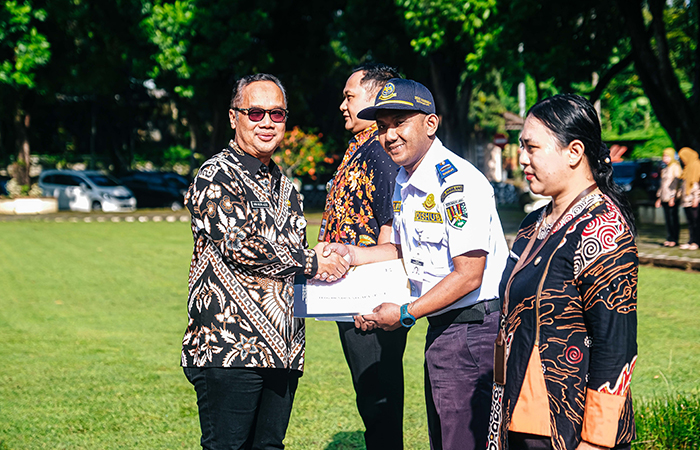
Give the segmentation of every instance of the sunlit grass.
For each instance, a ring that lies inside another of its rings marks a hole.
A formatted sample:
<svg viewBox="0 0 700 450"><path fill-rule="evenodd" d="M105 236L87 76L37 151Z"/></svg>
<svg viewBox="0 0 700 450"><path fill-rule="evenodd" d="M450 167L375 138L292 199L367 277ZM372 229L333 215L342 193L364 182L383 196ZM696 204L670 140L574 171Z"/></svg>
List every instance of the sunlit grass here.
<svg viewBox="0 0 700 450"><path fill-rule="evenodd" d="M149 449L198 448L199 430L194 392L179 368L180 343L186 323L187 272L192 242L188 223L72 223L0 222L0 359L0 449ZM700 357L698 274L641 267L639 291L639 358L632 386L636 400L660 398L670 392L697 392ZM362 449L362 423L355 409L353 388L333 323L308 321L307 371L301 380L286 441L289 449ZM422 367L425 320L411 331L405 359L406 375L405 448L421 449L428 448L423 396Z"/></svg>

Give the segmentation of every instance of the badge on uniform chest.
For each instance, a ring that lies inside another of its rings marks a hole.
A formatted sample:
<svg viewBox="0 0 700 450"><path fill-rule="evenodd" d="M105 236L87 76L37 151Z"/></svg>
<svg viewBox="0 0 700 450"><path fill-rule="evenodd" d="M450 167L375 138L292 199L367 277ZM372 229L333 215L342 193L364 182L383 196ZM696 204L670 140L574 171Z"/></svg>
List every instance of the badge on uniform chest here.
<svg viewBox="0 0 700 450"><path fill-rule="evenodd" d="M422 204L425 209L429 210L435 207L436 205L434 195L432 193L428 195L426 199Z"/></svg>

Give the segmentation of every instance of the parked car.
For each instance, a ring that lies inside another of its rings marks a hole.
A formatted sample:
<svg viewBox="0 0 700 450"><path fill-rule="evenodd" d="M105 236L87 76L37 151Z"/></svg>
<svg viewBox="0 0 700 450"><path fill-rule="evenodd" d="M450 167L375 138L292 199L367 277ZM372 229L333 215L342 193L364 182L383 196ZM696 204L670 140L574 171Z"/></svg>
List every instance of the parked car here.
<svg viewBox="0 0 700 450"><path fill-rule="evenodd" d="M138 202L139 207L168 207L175 211L182 209L184 204L184 195L189 185L189 183L186 178L176 173L170 172L132 172L120 178L121 182L132 191Z"/></svg>
<svg viewBox="0 0 700 450"><path fill-rule="evenodd" d="M81 211L102 210L107 212L130 211L135 210L137 202L131 191L110 175L95 171L49 170L45 170L40 174L38 183L44 194L58 199L58 208L64 210Z"/></svg>
<svg viewBox="0 0 700 450"><path fill-rule="evenodd" d="M6 189L6 186L7 182L12 178L5 176L0 176L0 195L4 195L4 196L8 195L8 193Z"/></svg>
<svg viewBox="0 0 700 450"><path fill-rule="evenodd" d="M613 163L613 179L630 198L631 202L635 204L642 202L654 201L656 198L656 193L659 187L660 179L660 169L661 161L652 159L640 159L642 160L617 162Z"/></svg>

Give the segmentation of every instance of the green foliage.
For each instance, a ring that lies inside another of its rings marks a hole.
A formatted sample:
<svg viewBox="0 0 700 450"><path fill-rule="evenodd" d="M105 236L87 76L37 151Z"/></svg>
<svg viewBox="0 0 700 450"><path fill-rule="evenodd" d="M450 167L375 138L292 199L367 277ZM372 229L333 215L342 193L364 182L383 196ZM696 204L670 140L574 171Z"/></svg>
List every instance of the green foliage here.
<svg viewBox="0 0 700 450"><path fill-rule="evenodd" d="M32 89L36 87L36 70L47 63L51 56L50 45L46 37L37 30L37 23L47 20L45 10L38 8L34 8L29 0L20 1L14 0L5 0L0 7L0 53L3 59L0 69L0 82L17 88L22 87Z"/></svg>
<svg viewBox="0 0 700 450"><path fill-rule="evenodd" d="M193 1L184 0L171 3L164 3L146 4L149 14L144 20L144 25L152 41L161 51L154 57L157 64L151 71L151 76L156 77L162 71L171 71L176 73L179 78L184 79L190 78L191 70L187 63L186 55L193 33L192 24L195 13L195 6Z"/></svg>
<svg viewBox="0 0 700 450"><path fill-rule="evenodd" d="M42 195L42 191L38 184L26 185L21 185L17 182L16 178L11 178L6 184L5 188L10 198L27 197L39 197Z"/></svg>
<svg viewBox="0 0 700 450"><path fill-rule="evenodd" d="M673 147L673 143L665 130L656 122L652 127L645 129L637 129L621 135L609 132L603 132L603 141L644 141L640 144L635 146L633 150L624 154L622 158L626 159L661 158L664 148Z"/></svg>
<svg viewBox="0 0 700 450"><path fill-rule="evenodd" d="M292 178L296 176L309 176L312 180L316 180L318 175L323 174L328 168L320 163L324 162L328 164L333 163L333 158L329 156L326 146L321 142L322 134L306 133L296 126L292 130L285 132L285 136L279 150L274 154L273 159L276 164L280 167L287 177Z"/></svg>
<svg viewBox="0 0 700 450"><path fill-rule="evenodd" d="M488 20L491 14L495 12L496 0L465 1L437 0L396 0L397 5L403 8L407 27L416 37L410 41L415 50L426 56L456 42L467 51L464 56L468 72L475 72L479 70L484 51L497 36L498 28L492 29Z"/></svg>
<svg viewBox="0 0 700 450"><path fill-rule="evenodd" d="M271 26L266 9L268 1L251 5L222 0L197 1L193 0L177 0L173 2L156 0L144 2L145 17L142 22L142 27L158 50L153 57L155 63L150 72L161 86L183 98L194 99L200 89L206 91L209 83L218 82L229 77L233 64L244 65L240 69L247 73L259 62L265 63L268 56L264 51L257 52L259 56L246 61L243 56L257 46L255 35ZM201 94L198 99L203 100Z"/></svg>
<svg viewBox="0 0 700 450"><path fill-rule="evenodd" d="M192 150L179 145L171 146L166 149L163 156L164 163L172 165L179 163L189 163L192 154Z"/></svg>
<svg viewBox="0 0 700 450"><path fill-rule="evenodd" d="M581 0L574 2L555 0L500 0L498 19L503 25L500 42L502 50L502 58L510 55L509 65L514 72L523 71L533 77L537 83L550 80L557 90L571 92L573 84L585 81L590 82L592 73L598 71L609 64L610 54L619 43L623 35L623 29L614 1L602 2L598 0Z"/></svg>

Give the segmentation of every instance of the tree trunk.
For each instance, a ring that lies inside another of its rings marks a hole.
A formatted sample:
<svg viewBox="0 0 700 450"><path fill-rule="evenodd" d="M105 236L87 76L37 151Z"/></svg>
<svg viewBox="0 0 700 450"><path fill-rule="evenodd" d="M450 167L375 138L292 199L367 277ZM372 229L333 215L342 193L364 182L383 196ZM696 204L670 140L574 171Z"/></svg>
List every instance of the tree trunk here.
<svg viewBox="0 0 700 450"><path fill-rule="evenodd" d="M227 132L229 128L229 118L228 114L229 108L229 98L224 88L215 92L209 103L212 109L211 123L212 129L208 147L208 151L207 158L212 156L228 145Z"/></svg>
<svg viewBox="0 0 700 450"><path fill-rule="evenodd" d="M700 150L700 136L699 117L682 91L669 57L665 26L663 19L664 0L648 0L649 9L652 15L651 34L645 27L642 12L643 6L641 0L616 0L623 15L626 27L631 40L634 63L646 94L649 98L656 115L677 148L687 146ZM653 50L650 38L657 44Z"/></svg>
<svg viewBox="0 0 700 450"><path fill-rule="evenodd" d="M190 134L190 142L189 147L191 152L189 159L189 166L188 179L191 180L194 178L194 173L196 161L195 157L198 147L198 129L193 120L188 120L188 126Z"/></svg>
<svg viewBox="0 0 700 450"><path fill-rule="evenodd" d="M465 81L459 93L461 69L450 63L441 53L430 54L430 70L433 94L438 114L442 120L438 132L445 146L454 152L470 159L468 153L468 135L465 131L468 126L468 117L469 103L472 91L472 85L469 79Z"/></svg>
<svg viewBox="0 0 700 450"><path fill-rule="evenodd" d="M25 111L22 107L17 107L15 117L16 139L16 143L18 150L18 155L16 169L14 176L19 184L23 186L27 186L31 184L30 175L30 167L31 163L30 158L30 145L28 137L28 133L30 126L31 117L29 113Z"/></svg>

